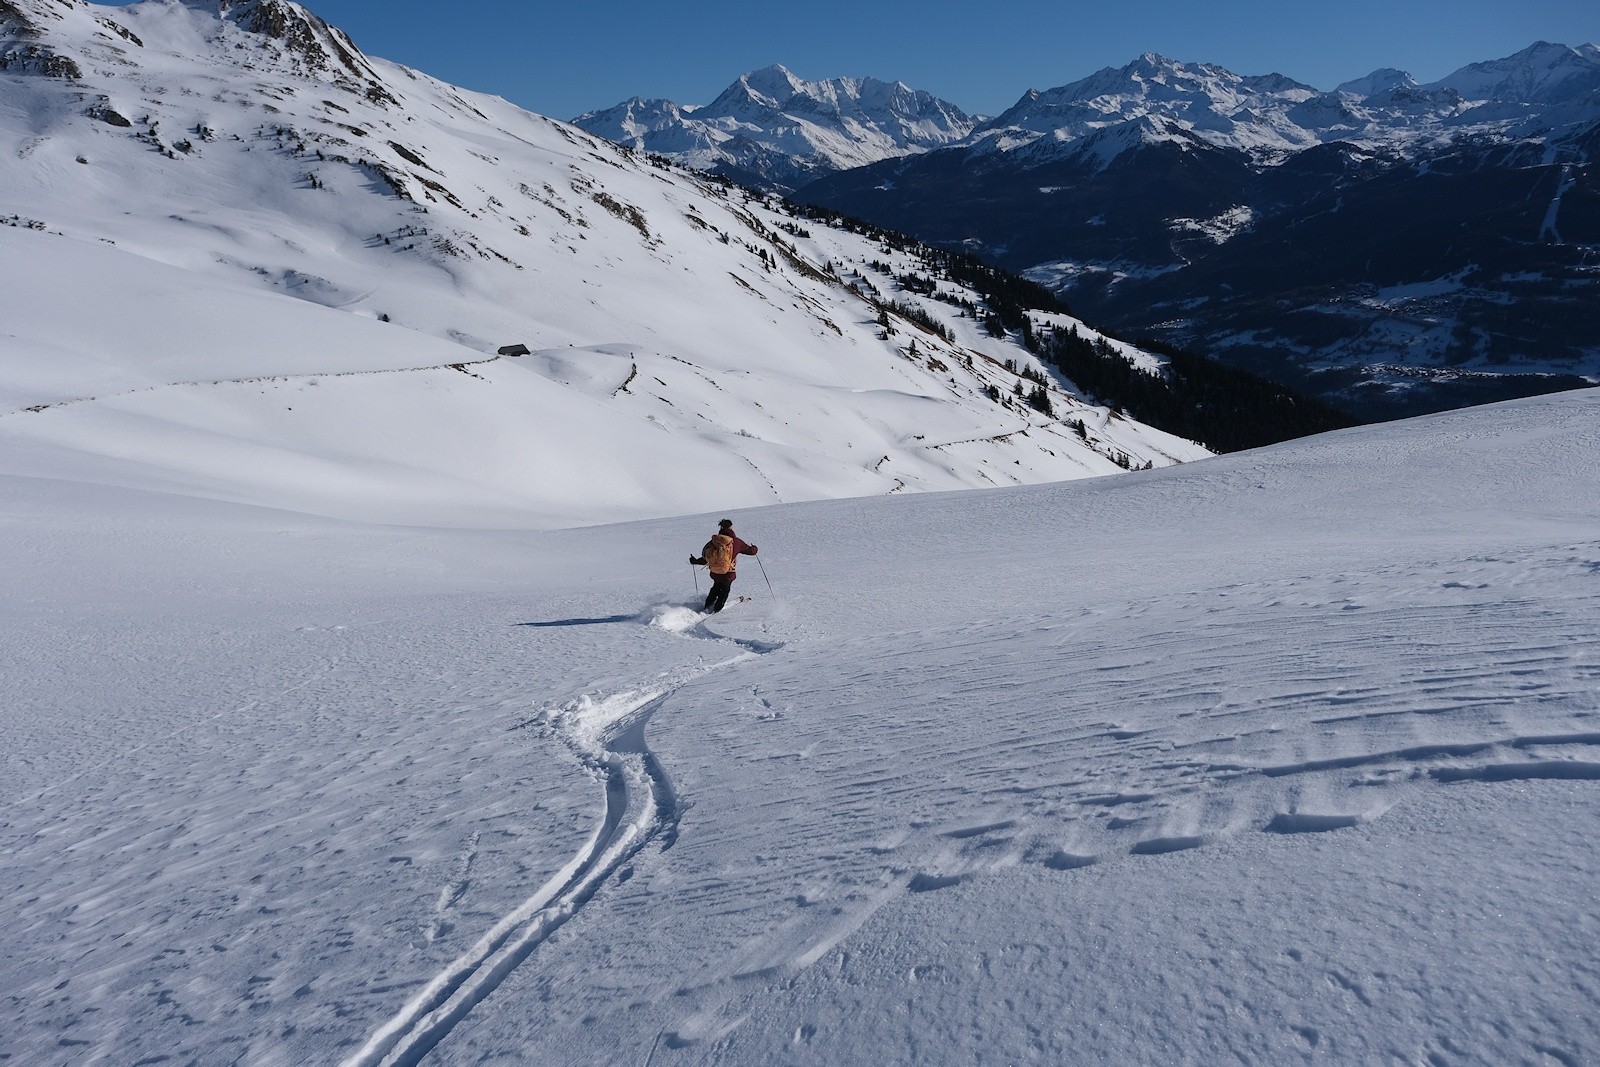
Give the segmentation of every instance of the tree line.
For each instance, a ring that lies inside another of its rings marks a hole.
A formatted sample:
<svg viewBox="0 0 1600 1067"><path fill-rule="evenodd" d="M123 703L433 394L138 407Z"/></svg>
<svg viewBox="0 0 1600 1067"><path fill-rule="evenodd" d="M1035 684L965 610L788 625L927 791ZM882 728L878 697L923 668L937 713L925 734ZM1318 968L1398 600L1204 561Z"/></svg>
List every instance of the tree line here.
<svg viewBox="0 0 1600 1067"><path fill-rule="evenodd" d="M1102 337L1087 338L1075 327L1065 331L1035 326L1035 314L1072 314L1062 297L1036 282L992 266L968 252L923 245L912 237L820 207L785 203L797 217L871 238L887 250L913 255L939 275L980 295L984 310L975 313L992 337L1015 333L1023 345L1070 380L1083 394L1150 425L1222 452L1261 446L1356 424L1351 417L1321 402L1254 374L1152 339L1139 339L1134 345L1159 357L1166 365L1159 371L1146 370L1130 362ZM1023 396L1032 405L1045 411L1050 401L1042 386ZM931 284L909 287L937 297Z"/></svg>

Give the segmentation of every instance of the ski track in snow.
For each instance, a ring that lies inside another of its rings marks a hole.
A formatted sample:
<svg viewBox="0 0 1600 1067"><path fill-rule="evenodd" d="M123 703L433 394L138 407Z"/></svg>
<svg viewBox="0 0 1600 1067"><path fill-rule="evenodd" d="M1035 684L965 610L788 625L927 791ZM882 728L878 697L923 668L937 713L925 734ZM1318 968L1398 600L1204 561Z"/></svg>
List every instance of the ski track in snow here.
<svg viewBox="0 0 1600 1067"><path fill-rule="evenodd" d="M888 903L980 886L1008 869L1030 869L1065 883L1082 867L1139 870L1196 849L1363 827L1410 798L1475 782L1600 781L1600 669L1588 642L1600 597L1579 584L1564 597L1504 596L1508 586L1559 584L1592 554L1592 546L1567 545L1540 557L1466 559L1419 571L1407 564L1362 575L1220 585L1177 598L1099 606L1081 613L984 618L850 639L849 648L817 647L697 686L694 699L741 713L687 728L675 717L656 744L697 798L672 868L630 881L615 903L620 930L657 929L663 957L689 951L700 963L688 981L663 991L648 969L608 971L606 996L659 1004L651 1019L667 1052L697 1048L672 1062L757 1062L772 1046L738 1044L752 1001L764 1002L836 949ZM561 1040L564 1023L530 1021L481 1032L452 1050L452 1063L484 1050ZM711 943L676 944L661 909L668 898L675 913L715 916L724 926ZM762 767L760 791L743 794L717 787L721 766ZM575 972L613 954L564 946L558 973ZM1054 693L1061 710L1045 717L1026 693ZM610 1010L580 995L566 1010L577 1017ZM539 981L519 983L514 1000L549 995ZM959 658L948 669L924 671L945 647ZM585 936L611 942L610 932L590 925ZM693 828L716 827L714 844Z"/></svg>
<svg viewBox="0 0 1600 1067"><path fill-rule="evenodd" d="M343 1061L343 1067L415 1067L479 1004L493 993L547 938L578 912L622 865L653 839L663 837L663 851L674 844L678 804L668 777L645 741L645 730L652 716L674 693L696 679L780 649L782 644L715 634L706 628L706 617L692 609L661 606L647 613L649 625L741 650L729 659L676 669L643 686L598 697L588 694L510 728L516 730L541 722L548 725L601 782L604 812L592 836L567 864L430 981L355 1054Z"/></svg>
<svg viewBox="0 0 1600 1067"><path fill-rule="evenodd" d="M133 495L84 494L80 510L31 512L63 489L18 483L11 553L18 591L0 630L19 793L44 799L0 820L15 939L1 1052L32 1063L103 1062L589 1063L1108 1062L1298 1062L1309 1049L1334 1062L1532 1062L1540 1053L1585 1063L1599 1045L1591 932L1600 883L1588 834L1600 796L1600 541L1595 540L1596 392L1358 431L1176 471L1076 486L805 505L734 517L760 540L786 599L752 628L663 602L641 613L635 589L682 578L678 545L704 537L698 516L541 535L303 526L221 505L163 519L146 530Z"/></svg>

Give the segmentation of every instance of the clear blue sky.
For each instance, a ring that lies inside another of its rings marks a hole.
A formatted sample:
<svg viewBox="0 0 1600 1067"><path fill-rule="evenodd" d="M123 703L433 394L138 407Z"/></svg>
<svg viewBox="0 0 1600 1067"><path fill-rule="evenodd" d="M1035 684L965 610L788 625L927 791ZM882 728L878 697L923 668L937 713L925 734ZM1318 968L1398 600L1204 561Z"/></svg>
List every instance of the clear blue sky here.
<svg viewBox="0 0 1600 1067"><path fill-rule="evenodd" d="M1180 60L1214 62L1242 74L1281 73L1324 89L1382 67L1399 67L1426 83L1471 62L1505 56L1541 39L1569 44L1600 43L1600 0L1330 0L1310 5L1287 0L988 0L810 0L800 3L715 3L476 0L447 5L434 0L303 0L311 10L348 32L363 50L469 88L501 95L529 109L561 120L638 95L704 104L745 71L780 62L802 77L872 76L928 90L973 113L997 114L1030 88L1049 89L1152 50Z"/></svg>

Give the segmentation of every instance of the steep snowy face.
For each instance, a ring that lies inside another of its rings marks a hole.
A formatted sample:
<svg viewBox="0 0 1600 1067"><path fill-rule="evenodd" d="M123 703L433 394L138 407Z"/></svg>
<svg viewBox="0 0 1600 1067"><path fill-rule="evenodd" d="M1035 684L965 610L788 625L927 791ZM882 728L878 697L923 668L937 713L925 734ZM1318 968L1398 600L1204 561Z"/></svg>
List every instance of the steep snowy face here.
<svg viewBox="0 0 1600 1067"><path fill-rule="evenodd" d="M874 78L836 78L820 81L804 81L779 64L743 75L708 106L696 112L696 118L750 119L765 123L780 115L799 116L844 130L853 124L864 131L880 131L899 147L907 149L925 148L958 140L971 130L972 120L959 109L923 91L914 90L899 82L887 83Z"/></svg>
<svg viewBox="0 0 1600 1067"><path fill-rule="evenodd" d="M612 108L588 114L586 128L591 132L616 142L629 144L642 143L643 138L681 124L685 113L683 108L669 100L634 97Z"/></svg>
<svg viewBox="0 0 1600 1067"><path fill-rule="evenodd" d="M789 191L843 170L949 147L981 157L1027 149L1016 161L1023 167L1074 159L1103 168L1126 152L1163 144L1185 152L1196 142L1246 154L1255 165L1275 165L1309 148L1340 141L1418 158L1451 143L1489 137L1519 138L1600 120L1600 48L1539 44L1503 60L1473 65L1435 83L1420 85L1406 72L1385 68L1325 92L1277 73L1247 77L1213 64L1181 62L1152 52L1058 88L1027 91L1010 110L981 122L928 94L869 78L804 81L780 65L745 74L706 107L688 108L654 101L641 122L641 100L578 117L576 124L599 135L760 187ZM1083 142L1128 123L1121 138Z"/></svg>
<svg viewBox="0 0 1600 1067"><path fill-rule="evenodd" d="M780 202L732 189L513 107L364 55L338 30L283 0L150 0L115 9L55 0L5 0L0 105L0 291L8 296L0 348L0 472L79 476L346 517L402 522L561 525L799 499L1056 480L1205 456L1205 450L1082 401L1017 341L981 327L982 296L947 278L909 242L900 245L787 213ZM640 102L629 121L644 124L668 110ZM841 111L872 94L837 93Z"/></svg>
<svg viewBox="0 0 1600 1067"><path fill-rule="evenodd" d="M1132 128L1122 140L1125 150L1163 141L1181 145L1190 133L1210 143L1270 156L1316 144L1318 136L1290 117L1292 111L1321 96L1315 89L1278 74L1246 78L1212 64L1185 64L1151 52L1121 68L1106 68L1076 82L1048 91L1029 91L1013 107L980 127L972 138L982 151L1009 151L1029 145L1028 158L1035 161L1085 155L1079 141L1126 123ZM1106 153L1104 139L1088 154L1107 166L1119 153Z"/></svg>
<svg viewBox="0 0 1600 1067"><path fill-rule="evenodd" d="M0 71L79 79L93 65L145 66L157 53L188 57L191 65L217 65L218 54L230 50L247 53L249 59L223 55L221 63L258 71L274 70L336 84L347 90L370 95L373 103L395 103L382 86L382 78L348 36L290 0L151 0L121 8L104 8L71 0L0 0ZM148 47L142 29L150 27Z"/></svg>
<svg viewBox="0 0 1600 1067"><path fill-rule="evenodd" d="M346 34L328 24L293 0L181 0L185 5L205 14L213 14L247 32L272 41L270 49L304 73L337 81L354 79L370 92L375 103L396 102L381 89L381 77Z"/></svg>
<svg viewBox="0 0 1600 1067"><path fill-rule="evenodd" d="M85 12L71 0L0 0L0 74L33 75L52 78L68 79L81 77L82 70L76 58L60 49L57 31L64 22L90 38L104 35L107 30L118 32L116 24L105 18L97 26L85 17Z"/></svg>
<svg viewBox="0 0 1600 1067"><path fill-rule="evenodd" d="M1012 108L985 125L984 130L1025 131L1067 141L1114 124L1158 116L1211 135L1215 139L1256 143L1260 130L1273 130L1265 117L1317 95L1315 90L1278 74L1248 79L1211 64L1184 64L1151 52L1120 69L1106 68L1079 81L1044 92L1029 92Z"/></svg>
<svg viewBox="0 0 1600 1067"><path fill-rule="evenodd" d="M705 107L684 107L665 101L629 101L614 108L579 116L573 123L591 132L633 147L667 155L697 169L726 174L767 188L790 189L824 174L882 160L916 154L961 140L973 130L974 120L958 108L926 92L872 78L807 81L776 65L744 74Z"/></svg>
<svg viewBox="0 0 1600 1067"><path fill-rule="evenodd" d="M1538 42L1511 56L1502 59L1468 65L1435 83L1433 87L1453 90L1470 100L1533 104L1577 104L1593 98L1600 89L1600 45L1589 44L1574 48L1561 44Z"/></svg>
<svg viewBox="0 0 1600 1067"><path fill-rule="evenodd" d="M1419 84L1409 72L1391 68L1380 68L1367 76L1342 83L1335 89L1335 93L1363 98L1396 89L1415 89Z"/></svg>

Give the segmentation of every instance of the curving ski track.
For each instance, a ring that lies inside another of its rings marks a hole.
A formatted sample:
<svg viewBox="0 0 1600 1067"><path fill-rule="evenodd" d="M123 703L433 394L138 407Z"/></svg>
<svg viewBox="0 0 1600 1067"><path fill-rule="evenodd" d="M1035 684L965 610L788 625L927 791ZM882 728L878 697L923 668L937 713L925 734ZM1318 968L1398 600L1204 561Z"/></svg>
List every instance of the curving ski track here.
<svg viewBox="0 0 1600 1067"><path fill-rule="evenodd" d="M435 977L353 1055L343 1061L342 1067L414 1067L482 1001L495 991L555 930L571 919L619 867L659 834L666 848L673 844L679 806L667 776L644 740L645 729L651 716L669 697L696 678L782 648L781 644L723 637L704 630L703 620L685 635L740 648L738 655L716 663L682 668L644 688L621 692L598 700L586 694L546 715L550 727L604 782L604 809L601 821L582 849L550 879Z"/></svg>

